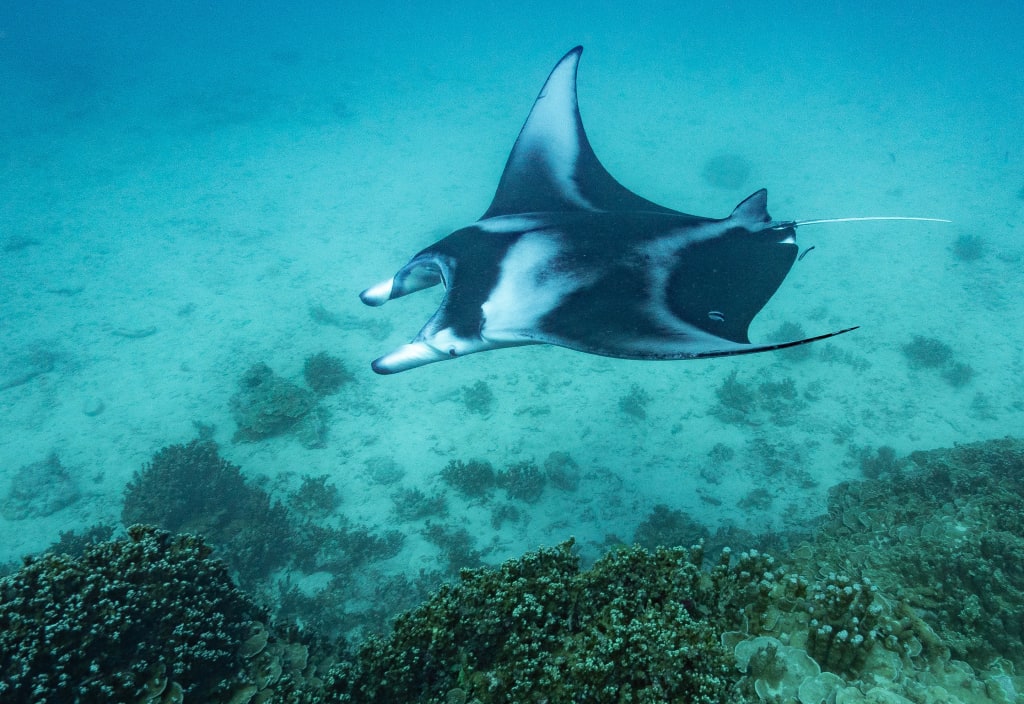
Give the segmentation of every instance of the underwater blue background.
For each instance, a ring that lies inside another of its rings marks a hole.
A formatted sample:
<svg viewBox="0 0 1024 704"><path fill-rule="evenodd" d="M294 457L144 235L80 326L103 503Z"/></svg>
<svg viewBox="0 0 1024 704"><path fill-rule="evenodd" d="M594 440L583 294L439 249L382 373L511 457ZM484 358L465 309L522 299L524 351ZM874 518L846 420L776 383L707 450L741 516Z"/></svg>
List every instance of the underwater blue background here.
<svg viewBox="0 0 1024 704"><path fill-rule="evenodd" d="M67 474L27 490L45 497L33 509L0 517L0 561L43 550L63 531L119 522L124 485L158 448L195 438L197 423L212 428L222 454L276 497L295 490L303 476L328 475L343 497L338 515L364 526L407 533L402 551L375 570L413 574L438 563L438 551L415 523L394 517L396 487L451 493L437 473L451 460L484 459L499 467L567 452L582 469L576 492L547 490L514 521L493 523L491 506L450 494L448 521L468 529L489 564L574 535L589 557L632 534L657 503L683 510L711 531L730 526L757 533L795 528L821 514L829 486L861 475L861 451L888 445L900 454L1019 433L1024 419L1024 132L1024 8L1018 3L855 2L579 3L230 3L10 2L0 9L0 501L10 501L18 468L57 454ZM721 218L756 188L768 187L770 213L779 220L882 215L945 217L953 223L851 223L801 228L799 242L816 249L797 265L751 329L751 340L767 341L788 322L812 335L856 324L861 329L797 356L785 353L693 362L649 363L597 358L547 346L504 350L381 378L370 372L369 361L411 338L438 305L441 291L428 291L374 310L360 304L357 292L391 275L413 253L480 216L490 201L509 150L551 65L576 43L585 46L579 77L580 108L594 151L617 180L648 199L685 212ZM284 377L301 381L303 360L321 350L341 358L355 379L323 402L330 414L325 447L309 449L288 436L236 444L230 401L245 370L261 360ZM722 409L729 379L758 394L775 389L779 403ZM934 369L913 357L914 338L947 346L950 358ZM493 398L475 407L466 394L483 383ZM315 594L318 575L293 574L292 579Z"/></svg>

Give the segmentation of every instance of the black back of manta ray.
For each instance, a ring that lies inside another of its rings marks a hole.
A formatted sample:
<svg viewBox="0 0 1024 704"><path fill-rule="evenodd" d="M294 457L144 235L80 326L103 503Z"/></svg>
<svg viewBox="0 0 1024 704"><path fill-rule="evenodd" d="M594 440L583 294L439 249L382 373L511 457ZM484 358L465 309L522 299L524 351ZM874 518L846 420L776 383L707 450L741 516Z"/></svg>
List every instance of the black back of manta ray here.
<svg viewBox="0 0 1024 704"><path fill-rule="evenodd" d="M623 187L600 164L583 129L577 103L576 74L582 47L575 47L558 62L541 90L512 150L490 207L475 224L457 231L417 254L391 278L362 292L362 301L374 306L442 282L447 290L438 310L411 342L372 362L377 373L391 373L476 352L519 345L546 343L606 356L640 359L681 359L753 353L801 344L847 331L838 331L807 339L759 346L750 344L747 331L752 320L780 286L798 255L793 223L773 221L767 212L767 192L761 189L739 204L729 218L715 219L689 215L654 204Z"/></svg>

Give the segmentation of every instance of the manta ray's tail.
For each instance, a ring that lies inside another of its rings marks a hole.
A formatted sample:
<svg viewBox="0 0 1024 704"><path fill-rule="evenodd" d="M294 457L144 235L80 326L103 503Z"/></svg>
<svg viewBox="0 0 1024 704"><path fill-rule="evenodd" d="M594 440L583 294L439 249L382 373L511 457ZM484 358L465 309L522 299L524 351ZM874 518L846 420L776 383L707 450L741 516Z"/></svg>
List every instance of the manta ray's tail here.
<svg viewBox="0 0 1024 704"><path fill-rule="evenodd" d="M928 222L951 223L951 220L945 219L925 217L907 216L868 216L864 217L850 217L819 219L799 221L789 221L781 223L771 228L777 230L808 225L849 222L876 221L911 221Z"/></svg>

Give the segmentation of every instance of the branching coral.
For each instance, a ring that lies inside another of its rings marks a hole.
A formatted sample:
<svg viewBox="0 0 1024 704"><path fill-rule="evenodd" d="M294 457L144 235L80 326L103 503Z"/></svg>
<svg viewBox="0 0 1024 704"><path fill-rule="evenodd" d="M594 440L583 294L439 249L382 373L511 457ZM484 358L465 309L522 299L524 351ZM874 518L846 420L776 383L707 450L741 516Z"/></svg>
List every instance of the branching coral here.
<svg viewBox="0 0 1024 704"><path fill-rule="evenodd" d="M302 485L289 496L288 502L290 507L295 511L310 518L324 518L334 513L341 501L338 489L334 484L328 482L328 474L315 477L307 475L302 477Z"/></svg>
<svg viewBox="0 0 1024 704"><path fill-rule="evenodd" d="M423 532L424 537L438 547L447 564L447 571L452 574L458 574L462 569L479 567L481 565L480 552L474 548L474 542L473 537L465 528L428 522Z"/></svg>
<svg viewBox="0 0 1024 704"><path fill-rule="evenodd" d="M176 686L190 700L227 703L236 691L253 683L243 676L243 646L253 623L264 620L265 613L233 586L222 563L209 559L210 549L194 536L175 536L140 526L130 527L128 539L90 546L80 559L50 553L29 561L20 571L0 581L0 647L2 671L0 697L4 702L53 701L143 701L150 688Z"/></svg>
<svg viewBox="0 0 1024 704"><path fill-rule="evenodd" d="M529 503L533 503L540 499L545 483L545 477L533 461L527 460L511 464L503 471L496 475L496 484L505 490L509 497Z"/></svg>
<svg viewBox="0 0 1024 704"><path fill-rule="evenodd" d="M637 384L631 384L629 392L621 397L618 402L618 407L621 412L638 420L645 420L647 417L646 407L651 400L650 394Z"/></svg>
<svg viewBox="0 0 1024 704"><path fill-rule="evenodd" d="M716 703L723 700L730 678L727 658L712 629L693 608L691 588L700 571L681 553L651 555L639 549L612 553L586 572L581 572L570 542L505 563L500 569L464 572L460 584L443 588L421 607L398 619L391 637L367 641L353 660L334 668L329 686L336 701L381 702L446 702L454 695L461 701L477 700L482 704L511 701L666 702Z"/></svg>
<svg viewBox="0 0 1024 704"><path fill-rule="evenodd" d="M461 388L462 399L468 411L474 413L484 416L488 416L491 412L495 401L495 397L489 385L481 379L470 386L465 386Z"/></svg>
<svg viewBox="0 0 1024 704"><path fill-rule="evenodd" d="M952 348L940 340L919 335L915 335L911 341L903 346L902 350L911 369L934 369L939 371L944 379L954 387L962 387L971 381L975 373L974 369L969 365L955 359Z"/></svg>
<svg viewBox="0 0 1024 704"><path fill-rule="evenodd" d="M493 467L489 462L477 460L466 462L459 460L451 460L440 472L441 479L467 498L484 498L490 494L496 484L496 475Z"/></svg>
<svg viewBox="0 0 1024 704"><path fill-rule="evenodd" d="M247 483L241 474L239 467L220 457L215 442L195 440L186 445L172 445L159 450L126 487L122 516L123 524L150 523L167 530L200 533L222 549L245 583L264 575L285 562L290 556L293 532L285 510L280 503L273 503L266 492Z"/></svg>
<svg viewBox="0 0 1024 704"><path fill-rule="evenodd" d="M304 363L303 374L307 384L317 395L324 396L338 393L344 385L354 379L353 375L348 371L343 362L339 358L331 356L326 352L320 352L307 358Z"/></svg>
<svg viewBox="0 0 1024 704"><path fill-rule="evenodd" d="M829 500L829 519L810 548L813 560L868 577L918 611L956 656L982 668L997 656L1005 658L1024 669L1024 616L1020 605L1024 603L1024 453L1024 441L1000 440L912 454L900 473L883 480L840 485L832 490Z"/></svg>
<svg viewBox="0 0 1024 704"><path fill-rule="evenodd" d="M633 537L634 542L648 549L653 549L659 546L689 546L697 543L708 536L707 528L696 521L684 511L673 509L664 504L657 504L638 526Z"/></svg>
<svg viewBox="0 0 1024 704"><path fill-rule="evenodd" d="M436 494L429 496L421 490L414 488L404 488L399 490L392 495L395 516L401 521L411 521L420 520L432 516L441 516L447 512L447 501L442 494Z"/></svg>
<svg viewBox="0 0 1024 704"><path fill-rule="evenodd" d="M723 381L716 391L718 402L710 412L725 422L736 424L760 425L766 422L781 426L788 426L796 422L798 413L806 407L807 403L802 397L793 379L789 377L777 380L766 376L756 387L751 383L740 381L737 373L734 369Z"/></svg>

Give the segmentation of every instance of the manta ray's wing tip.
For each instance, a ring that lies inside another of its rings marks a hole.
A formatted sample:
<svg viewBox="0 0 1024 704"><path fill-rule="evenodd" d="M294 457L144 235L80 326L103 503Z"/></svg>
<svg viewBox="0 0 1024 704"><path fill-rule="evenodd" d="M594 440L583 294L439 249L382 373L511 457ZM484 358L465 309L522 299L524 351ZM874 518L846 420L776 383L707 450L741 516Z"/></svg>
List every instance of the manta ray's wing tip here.
<svg viewBox="0 0 1024 704"><path fill-rule="evenodd" d="M375 307L381 306L391 298L393 288L394 278L379 283L366 289L359 294L360 299L364 304Z"/></svg>
<svg viewBox="0 0 1024 704"><path fill-rule="evenodd" d="M434 347L423 342L414 342L402 345L391 352L371 362L371 369L378 374L385 375L397 373L428 364L449 359L449 355Z"/></svg>
<svg viewBox="0 0 1024 704"><path fill-rule="evenodd" d="M384 358L382 357L371 362L371 369L376 373L380 375L389 375L400 371L391 368L382 362Z"/></svg>

